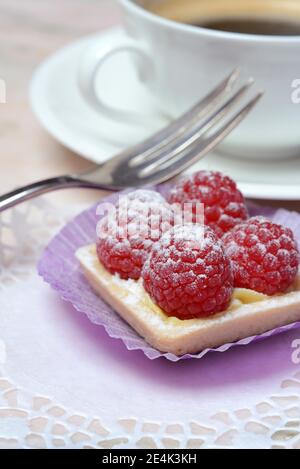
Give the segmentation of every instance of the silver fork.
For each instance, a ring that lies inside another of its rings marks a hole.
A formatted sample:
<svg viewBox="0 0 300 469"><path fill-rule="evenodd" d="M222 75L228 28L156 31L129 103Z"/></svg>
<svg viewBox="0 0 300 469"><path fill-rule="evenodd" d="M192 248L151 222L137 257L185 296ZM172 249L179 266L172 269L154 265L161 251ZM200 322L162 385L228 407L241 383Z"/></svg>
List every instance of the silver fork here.
<svg viewBox="0 0 300 469"><path fill-rule="evenodd" d="M98 189L118 190L128 187L138 187L144 185L160 183L172 178L196 162L219 144L246 116L259 100L263 93L259 92L236 113L230 117L230 111L245 94L254 81L251 79L230 97L234 85L238 82L239 70L235 70L209 94L191 109L162 130L146 140L120 153L103 164L99 165L93 165L88 171L78 174L61 176L37 182L17 189L0 197L0 212L42 194L61 189L75 187Z"/></svg>

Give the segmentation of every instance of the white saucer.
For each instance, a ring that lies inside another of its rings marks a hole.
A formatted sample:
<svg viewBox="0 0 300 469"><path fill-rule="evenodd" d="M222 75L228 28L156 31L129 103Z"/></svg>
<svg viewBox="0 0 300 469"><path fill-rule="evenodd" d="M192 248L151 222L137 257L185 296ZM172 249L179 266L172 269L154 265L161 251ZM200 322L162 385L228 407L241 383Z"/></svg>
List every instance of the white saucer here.
<svg viewBox="0 0 300 469"><path fill-rule="evenodd" d="M93 41L97 41L101 44L123 34L121 28L115 28L83 39L66 47L51 57L38 68L32 80L30 94L32 107L39 120L49 133L67 147L86 158L96 162L103 162L122 149L143 139L166 124L169 120L145 87L139 83L134 69L127 54L116 55L104 68L99 79L99 87L102 97L115 106L135 111L149 116L136 125L114 122L98 114L87 105L79 93L76 81L78 62L85 48ZM236 158L214 152L198 163L196 168L208 168L223 171L238 181L240 188L247 197L259 199L288 200L300 200L300 159L281 161L267 161L259 163Z"/></svg>

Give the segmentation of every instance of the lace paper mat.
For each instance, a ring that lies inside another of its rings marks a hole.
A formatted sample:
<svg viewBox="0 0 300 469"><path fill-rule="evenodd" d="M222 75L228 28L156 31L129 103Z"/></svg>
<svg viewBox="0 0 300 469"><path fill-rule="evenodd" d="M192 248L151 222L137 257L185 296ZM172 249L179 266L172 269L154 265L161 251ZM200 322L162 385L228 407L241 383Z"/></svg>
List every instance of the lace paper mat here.
<svg viewBox="0 0 300 469"><path fill-rule="evenodd" d="M0 448L132 448L209 448L213 447L256 448L300 448L300 369L292 360L294 340L300 340L300 331L294 330L248 347L239 347L222 354L212 354L202 359L172 363L162 359L151 361L137 351L127 351L122 343L109 338L103 329L93 325L82 315L58 298L36 273L36 263L44 247L63 224L74 215L59 207L50 207L43 199L6 213L1 219L0 268L0 420Z"/></svg>

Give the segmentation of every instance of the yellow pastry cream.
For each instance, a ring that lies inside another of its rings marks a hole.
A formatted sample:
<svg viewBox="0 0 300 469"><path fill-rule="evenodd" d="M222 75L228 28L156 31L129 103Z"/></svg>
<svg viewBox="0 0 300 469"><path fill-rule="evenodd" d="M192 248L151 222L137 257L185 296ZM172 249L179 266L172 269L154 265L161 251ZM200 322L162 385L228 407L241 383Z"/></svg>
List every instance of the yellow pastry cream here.
<svg viewBox="0 0 300 469"><path fill-rule="evenodd" d="M149 313L157 315L159 319L170 324L179 326L186 325L190 326L199 322L207 320L210 318L205 318L181 320L175 317L167 316L161 308L155 304L153 302L143 286L142 280L137 281L129 279L130 280L123 280L116 275L112 275L100 264L96 254L95 246L91 246L90 248L93 252L93 268L96 269L105 283L109 283L112 290L115 290L118 295L125 303L138 306L144 310L149 311ZM263 301L271 297L252 290L241 288L235 288L233 293L231 302L227 310L216 314L211 317L215 318L233 311L242 306ZM293 291L294 287L290 290Z"/></svg>

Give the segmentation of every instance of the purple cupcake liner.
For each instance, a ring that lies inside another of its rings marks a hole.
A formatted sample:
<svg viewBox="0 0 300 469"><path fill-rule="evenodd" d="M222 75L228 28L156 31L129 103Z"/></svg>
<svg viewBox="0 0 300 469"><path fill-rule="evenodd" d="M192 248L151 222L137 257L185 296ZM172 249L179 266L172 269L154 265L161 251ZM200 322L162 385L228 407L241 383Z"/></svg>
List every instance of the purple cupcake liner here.
<svg viewBox="0 0 300 469"><path fill-rule="evenodd" d="M116 193L104 199L98 204L81 213L63 228L53 239L43 253L38 266L39 273L46 282L50 284L53 289L57 291L62 299L72 304L76 310L85 314L91 322L104 327L108 335L112 338L122 340L128 350L140 350L151 360L162 357L174 362L184 359L193 358L200 359L210 352L224 352L233 347L249 344L300 327L300 322L298 322L274 329L263 334L246 338L237 342L225 344L217 348L204 350L197 354L187 354L179 357L171 353L163 353L152 347L140 336L107 304L98 296L94 292L82 273L78 262L74 255L77 249L85 245L94 243L96 238L96 225L100 218L96 213L96 208L100 205L106 203L115 204L120 194ZM290 227L300 246L300 215L294 212L249 204L249 209L251 216L259 215L265 216L275 222ZM165 186L153 188L163 194L166 190Z"/></svg>

